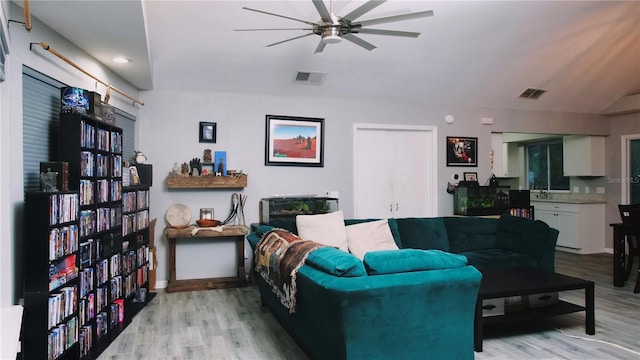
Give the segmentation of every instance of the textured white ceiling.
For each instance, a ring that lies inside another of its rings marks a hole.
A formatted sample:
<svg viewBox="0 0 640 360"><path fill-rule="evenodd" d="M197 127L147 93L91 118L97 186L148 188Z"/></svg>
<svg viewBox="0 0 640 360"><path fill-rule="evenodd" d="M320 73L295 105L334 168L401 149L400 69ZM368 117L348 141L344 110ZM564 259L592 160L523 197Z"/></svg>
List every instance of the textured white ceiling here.
<svg viewBox="0 0 640 360"><path fill-rule="evenodd" d="M388 1L364 16L360 20L433 9L433 17L379 25L370 28L421 32L417 39L359 34L378 48L369 52L347 41L326 47L323 53L312 54L320 38L314 35L271 47L265 45L306 33L301 31L234 32L241 28L305 27L302 23L240 9L246 6L305 20L319 21L319 15L310 0L282 1L169 1L165 0L129 1L31 1L32 14L116 71L138 88L327 97L391 98L415 102L515 109L599 113L621 97L640 91L640 2L592 1ZM322 86L293 84L297 70L327 73ZM365 1L333 1L333 11L342 16L360 5ZM135 60L130 68L112 66L108 60L120 52ZM518 95L528 87L544 89L548 91L537 100L517 99Z"/></svg>

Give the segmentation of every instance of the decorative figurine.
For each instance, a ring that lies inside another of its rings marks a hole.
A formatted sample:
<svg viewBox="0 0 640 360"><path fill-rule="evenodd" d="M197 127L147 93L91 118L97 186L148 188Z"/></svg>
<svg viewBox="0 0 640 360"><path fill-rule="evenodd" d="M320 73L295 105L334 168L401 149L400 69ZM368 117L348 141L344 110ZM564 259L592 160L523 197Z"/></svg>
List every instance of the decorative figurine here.
<svg viewBox="0 0 640 360"><path fill-rule="evenodd" d="M204 151L203 158L203 162L207 163L211 163L212 161L212 150L210 149L205 149Z"/></svg>
<svg viewBox="0 0 640 360"><path fill-rule="evenodd" d="M181 170L182 176L188 176L189 174L189 165L185 162L184 162L181 167Z"/></svg>

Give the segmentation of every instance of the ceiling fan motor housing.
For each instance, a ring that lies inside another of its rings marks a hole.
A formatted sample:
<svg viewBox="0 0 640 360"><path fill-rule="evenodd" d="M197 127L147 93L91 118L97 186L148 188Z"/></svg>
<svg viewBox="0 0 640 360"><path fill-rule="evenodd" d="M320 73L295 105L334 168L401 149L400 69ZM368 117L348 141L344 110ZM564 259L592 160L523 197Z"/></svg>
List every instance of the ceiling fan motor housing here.
<svg viewBox="0 0 640 360"><path fill-rule="evenodd" d="M342 41L340 26L338 25L331 25L333 26L328 26L323 28L322 31L322 40L324 43L331 44L338 43Z"/></svg>

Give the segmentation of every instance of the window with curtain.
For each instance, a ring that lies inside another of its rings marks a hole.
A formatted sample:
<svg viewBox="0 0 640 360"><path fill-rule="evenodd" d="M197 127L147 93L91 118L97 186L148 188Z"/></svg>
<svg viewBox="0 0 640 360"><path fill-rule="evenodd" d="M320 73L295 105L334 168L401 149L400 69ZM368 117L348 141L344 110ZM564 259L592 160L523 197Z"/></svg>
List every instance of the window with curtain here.
<svg viewBox="0 0 640 360"><path fill-rule="evenodd" d="M23 66L23 174L25 191L38 191L40 187L39 180L40 162L57 161L58 151L58 139L60 100L60 88L67 85L27 66ZM123 159L128 160L134 153L135 125L135 117L117 108L115 120L117 126L123 129Z"/></svg>
<svg viewBox="0 0 640 360"><path fill-rule="evenodd" d="M570 190L570 178L563 175L563 145L561 141L555 142L541 142L528 144L526 147L527 157L527 180L529 189L543 190L547 191L552 190Z"/></svg>

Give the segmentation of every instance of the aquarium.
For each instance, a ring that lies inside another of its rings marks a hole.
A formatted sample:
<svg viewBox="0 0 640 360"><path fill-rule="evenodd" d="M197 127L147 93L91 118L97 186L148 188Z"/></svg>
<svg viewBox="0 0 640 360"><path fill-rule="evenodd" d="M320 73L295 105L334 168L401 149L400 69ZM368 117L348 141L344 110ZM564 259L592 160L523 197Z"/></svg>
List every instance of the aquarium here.
<svg viewBox="0 0 640 360"><path fill-rule="evenodd" d="M298 215L307 215L328 213L333 212L338 210L338 199L327 197L273 197L271 198L264 198L260 200L260 223L269 223L274 220L289 219L294 218Z"/></svg>
<svg viewBox="0 0 640 360"><path fill-rule="evenodd" d="M509 212L509 187L499 186L495 187L485 186L457 186L454 193L454 215L497 215Z"/></svg>

